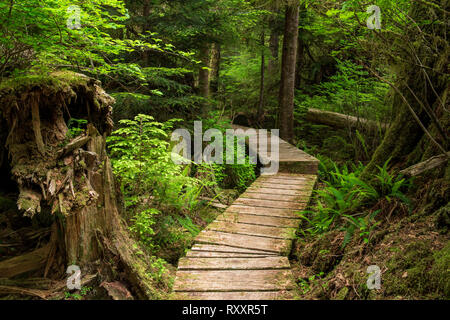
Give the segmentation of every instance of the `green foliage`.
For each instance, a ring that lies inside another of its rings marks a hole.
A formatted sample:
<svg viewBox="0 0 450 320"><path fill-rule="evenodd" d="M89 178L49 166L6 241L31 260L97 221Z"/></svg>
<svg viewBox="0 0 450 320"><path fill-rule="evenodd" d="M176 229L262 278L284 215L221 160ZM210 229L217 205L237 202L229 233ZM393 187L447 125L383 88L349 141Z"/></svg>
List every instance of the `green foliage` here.
<svg viewBox="0 0 450 320"><path fill-rule="evenodd" d="M307 95L298 91L296 97L296 106L302 110L312 108L316 108L328 111L337 112L374 120L384 121L389 114L389 109L385 101L385 97L389 89L388 85L376 79L369 76L367 71L363 70L363 67L348 60L342 61L337 59L337 73L330 77L329 81L323 82L318 85L312 85Z"/></svg>
<svg viewBox="0 0 450 320"><path fill-rule="evenodd" d="M324 276L324 272L320 272L319 274L315 274L311 276L306 279L300 278L298 279L297 283L299 287L301 294L305 295L306 294L310 291L313 286L318 284L319 283L321 278Z"/></svg>
<svg viewBox="0 0 450 320"><path fill-rule="evenodd" d="M31 71L37 71L40 73L47 68L52 69L61 65L96 66L95 73L104 74L124 68L120 63L113 63L105 57L109 55L116 56L124 52L128 52L137 46L149 46L149 44L130 41L126 39L116 39L104 31L124 28L124 22L128 17L127 10L122 0L96 0L92 1L52 0L20 0L0 3L0 47L2 51L0 55L0 63L4 68L0 70L0 77L7 71L22 70L30 71L27 67L31 67ZM80 15L80 21L82 25L80 29L71 29L67 27L67 21L70 17L68 7L76 4L81 8ZM12 57L18 61L8 61Z"/></svg>
<svg viewBox="0 0 450 320"><path fill-rule="evenodd" d="M256 178L256 164L251 163L249 156L246 154L242 164L237 164L238 156L244 154L245 154L245 147L238 143L234 143L233 152L234 159L237 160L232 164L226 164L227 142L225 138L226 129L231 129L231 124L230 120L226 118L218 112L210 112L208 118L202 119L203 127L203 131L213 128L221 131L224 137L223 142L223 148L224 152L222 162L222 164L213 163L211 164L204 164L203 167L209 167L212 171L217 185L223 188L235 188L242 193Z"/></svg>
<svg viewBox="0 0 450 320"><path fill-rule="evenodd" d="M299 213L300 217L304 219L309 223L310 227L307 231L313 234L320 234L328 231L333 228L339 228L343 227L346 231L346 235L344 241L344 246L348 243L356 230L359 229L359 236L363 239L365 243L368 243L373 230L380 223L375 221L376 216L381 210L370 211L366 213L363 212L384 198L389 202L395 200L408 204L410 202L403 192L409 185L409 181L392 175L387 171L388 161L383 167L379 167L379 174L374 175L370 181L362 180L359 176L365 168L361 164L358 166L353 166L354 171L352 173L345 164L340 170L338 165L330 160L328 160L320 165L319 172L322 178L325 177L329 180L324 181L326 186L321 190L316 190L317 207L315 211L307 210Z"/></svg>
<svg viewBox="0 0 450 320"><path fill-rule="evenodd" d="M168 141L168 133L173 127L177 120L171 120L164 123L155 122L152 117L140 114L132 120L122 120L120 129L116 130L108 139L114 173L118 176L124 198L127 211L134 212L130 228L150 251L155 252L159 251L162 246L175 245L180 245L184 248L190 240L177 225L185 228L194 234L197 230L187 217L178 217L185 212L194 211L198 204L197 199L203 188L202 181L189 176L190 166L177 165L172 161L170 145Z"/></svg>
<svg viewBox="0 0 450 320"><path fill-rule="evenodd" d="M152 208L148 209L145 209L137 212L135 216L131 220L133 224L130 226L130 230L134 232L138 235L140 241L148 247L148 248L153 249L154 247L153 241L153 237L155 234L153 227L156 222L155 216L161 214L159 210Z"/></svg>
<svg viewBox="0 0 450 320"><path fill-rule="evenodd" d="M174 163L171 158L171 152L168 140L168 132L178 120L171 120L164 123L155 122L153 117L140 114L132 120L121 120L120 123L123 127L113 132L108 141L111 153L114 172L120 177L122 191L125 196L127 207L142 203L145 197L152 193L162 204L179 209L191 209L195 206L196 198L201 189L201 185L199 181L188 176L188 169Z"/></svg>
<svg viewBox="0 0 450 320"><path fill-rule="evenodd" d="M81 300L91 292L92 292L93 288L91 287L82 286L80 290L74 293L67 292L69 291L64 292L64 300Z"/></svg>
<svg viewBox="0 0 450 320"><path fill-rule="evenodd" d="M68 123L68 130L69 128L68 134L70 138L73 138L83 134L86 128L88 121L84 119L79 119L71 118Z"/></svg>

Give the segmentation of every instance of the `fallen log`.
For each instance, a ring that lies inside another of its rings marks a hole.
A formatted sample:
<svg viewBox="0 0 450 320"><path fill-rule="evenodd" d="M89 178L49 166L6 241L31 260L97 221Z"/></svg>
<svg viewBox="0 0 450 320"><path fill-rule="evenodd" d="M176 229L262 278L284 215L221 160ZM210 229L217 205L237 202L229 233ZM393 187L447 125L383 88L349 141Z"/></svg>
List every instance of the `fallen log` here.
<svg viewBox="0 0 450 320"><path fill-rule="evenodd" d="M450 158L450 152L445 153L447 154L442 154L431 158L427 160L414 165L407 168L399 172L399 173L408 177L413 177L418 176L422 174L427 171L431 170L440 166L446 163Z"/></svg>
<svg viewBox="0 0 450 320"><path fill-rule="evenodd" d="M388 125L385 123L379 123L375 121L334 112L326 111L313 108L309 108L306 114L305 119L309 122L327 125L336 128L340 128L344 129L348 128L355 129L359 127L365 128L366 130L376 132L380 130L383 132L387 129Z"/></svg>
<svg viewBox="0 0 450 320"><path fill-rule="evenodd" d="M11 278L17 275L32 271L38 270L45 267L47 260L50 248L47 244L46 246L20 256L16 257L0 262L0 274L2 278Z"/></svg>

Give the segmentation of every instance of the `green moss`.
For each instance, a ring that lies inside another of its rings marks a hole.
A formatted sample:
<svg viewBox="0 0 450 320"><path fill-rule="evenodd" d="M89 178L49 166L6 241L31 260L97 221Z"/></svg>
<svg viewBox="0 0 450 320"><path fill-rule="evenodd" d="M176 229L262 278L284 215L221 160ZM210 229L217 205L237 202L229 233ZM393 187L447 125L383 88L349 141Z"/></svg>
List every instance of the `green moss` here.
<svg viewBox="0 0 450 320"><path fill-rule="evenodd" d="M48 74L44 74L24 75L5 80L0 83L0 92L20 92L34 87L47 88L51 88L55 91L58 91L68 86L86 85L90 78L86 77L86 76L69 71L59 71Z"/></svg>
<svg viewBox="0 0 450 320"><path fill-rule="evenodd" d="M440 231L443 235L449 231L450 225L450 203L447 203L447 205L443 207L436 211L433 218L436 229Z"/></svg>
<svg viewBox="0 0 450 320"><path fill-rule="evenodd" d="M420 298L441 299L450 297L450 276L449 272L450 264L450 244L447 244L445 248L433 254L431 241L417 241L409 245L404 252L398 252L393 258L388 261L388 271L383 277L383 281L386 293L389 295L395 295L410 298Z"/></svg>
<svg viewBox="0 0 450 320"><path fill-rule="evenodd" d="M344 300L346 297L348 293L349 289L348 287L344 287L337 293L339 294L337 294L335 299L338 300Z"/></svg>
<svg viewBox="0 0 450 320"><path fill-rule="evenodd" d="M450 241L443 249L433 254L434 259L434 263L430 271L430 279L432 283L436 285L437 292L443 293L445 299L450 299Z"/></svg>

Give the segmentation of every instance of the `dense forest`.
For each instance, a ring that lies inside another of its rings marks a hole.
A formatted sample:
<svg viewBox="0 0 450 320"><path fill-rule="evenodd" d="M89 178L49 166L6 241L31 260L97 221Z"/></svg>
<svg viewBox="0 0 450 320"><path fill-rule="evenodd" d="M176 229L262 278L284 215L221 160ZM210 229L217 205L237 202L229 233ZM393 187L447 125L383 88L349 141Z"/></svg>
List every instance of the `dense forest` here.
<svg viewBox="0 0 450 320"><path fill-rule="evenodd" d="M243 151L246 162L210 161L190 155L181 163L174 161L174 133L179 128L195 136L197 122L201 122L203 132L213 128L224 134L235 125L261 129L279 129L280 138L319 160L317 184L305 210L296 211L299 222L288 257L295 282L293 299L332 299L361 300L384 299L450 299L450 248L449 83L448 0L8 0L0 1L0 299L71 300L174 299L173 286L179 260L191 249L197 236L232 204L261 174L261 164L250 161L250 149L239 143L233 154ZM368 267L377 265L382 283L374 290L367 285ZM80 286L69 288L67 278L73 274L73 266L81 271Z"/></svg>

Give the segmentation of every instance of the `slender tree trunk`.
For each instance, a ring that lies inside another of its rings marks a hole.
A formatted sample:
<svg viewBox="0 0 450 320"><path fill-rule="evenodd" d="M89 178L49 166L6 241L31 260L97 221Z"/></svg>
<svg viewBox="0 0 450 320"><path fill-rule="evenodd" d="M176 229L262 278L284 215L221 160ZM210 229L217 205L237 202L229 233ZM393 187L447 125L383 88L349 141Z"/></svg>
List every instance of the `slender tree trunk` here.
<svg viewBox="0 0 450 320"><path fill-rule="evenodd" d="M220 61L221 59L221 51L220 44L214 43L211 50L211 64L210 62L211 67L210 82L210 91L216 93L217 93L219 86Z"/></svg>
<svg viewBox="0 0 450 320"><path fill-rule="evenodd" d="M274 75L276 71L278 68L278 59L279 53L278 55L279 49L279 34L277 29L275 28L274 27L270 35L269 43L269 47L271 54L268 65L268 71L269 75Z"/></svg>
<svg viewBox="0 0 450 320"><path fill-rule="evenodd" d="M199 88L200 94L202 97L209 98L210 94L210 71L209 71L211 59L210 54L211 50L210 49L210 45L206 44L201 48L200 53L200 59L202 63L201 64L199 71Z"/></svg>
<svg viewBox="0 0 450 320"><path fill-rule="evenodd" d="M279 117L280 137L285 140L292 142L294 137L293 119L294 115L294 101L296 66L297 57L298 35L299 11L299 5L296 0L294 3L286 7L285 20L285 27L283 45L281 83L279 97Z"/></svg>
<svg viewBox="0 0 450 320"><path fill-rule="evenodd" d="M261 36L261 44L262 48L261 55L261 66L260 87L260 91L258 109L257 119L259 123L263 123L264 112L264 108L265 98L264 94L265 90L265 33L263 29Z"/></svg>
<svg viewBox="0 0 450 320"><path fill-rule="evenodd" d="M144 35L146 31L149 31L150 25L149 27L147 18L148 19L150 12L150 5L149 0L144 0L142 11L143 17L143 23L142 28ZM145 65L148 66L150 58L148 50L144 50L143 53L142 57Z"/></svg>
<svg viewBox="0 0 450 320"><path fill-rule="evenodd" d="M303 40L300 35L300 37L298 39L297 61L296 74L296 80L295 84L296 88L300 88L302 79L301 74L303 66L303 58L305 50L305 45Z"/></svg>

